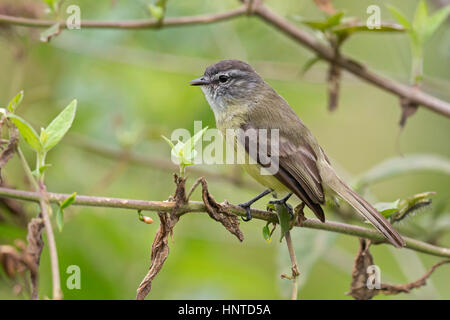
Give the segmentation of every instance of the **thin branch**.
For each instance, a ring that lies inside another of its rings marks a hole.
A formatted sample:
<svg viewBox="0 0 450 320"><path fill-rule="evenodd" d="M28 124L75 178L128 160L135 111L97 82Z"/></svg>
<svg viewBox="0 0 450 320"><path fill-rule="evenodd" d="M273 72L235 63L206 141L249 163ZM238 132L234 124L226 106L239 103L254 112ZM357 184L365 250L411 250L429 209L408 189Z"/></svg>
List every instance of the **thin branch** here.
<svg viewBox="0 0 450 320"><path fill-rule="evenodd" d="M379 75L369 70L358 62L342 55L336 56L331 48L325 46L308 33L302 30L286 19L278 15L264 5L260 4L254 9L254 13L269 24L275 27L296 41L313 51L323 59L338 65L360 78L382 89L392 93L402 98L406 98L411 102L421 105L437 113L450 118L450 103L446 102L421 91L416 88L399 83Z"/></svg>
<svg viewBox="0 0 450 320"><path fill-rule="evenodd" d="M118 198L86 196L81 195L77 195L73 205L128 209L135 210L141 210L165 212L171 212L177 203L169 201L149 201ZM308 219L300 223L295 226L334 232L369 239L376 243L388 243L382 234L374 230L358 226L331 221L323 223L315 219ZM436 246L417 240L405 236L406 247L413 250L435 256L450 258L450 249ZM40 194L35 192L26 191L0 187L0 197L8 197L22 200L40 202ZM183 214L191 212L206 212L205 203L197 201L190 201L178 209L177 214ZM252 209L252 214L253 218L276 223L278 222L278 218L276 214L271 212L260 210ZM240 207L230 204L226 201L220 204L223 208L240 216L246 216L246 211ZM63 201L71 195L69 194L51 193L47 192L48 200L53 203L57 203Z"/></svg>
<svg viewBox="0 0 450 320"><path fill-rule="evenodd" d="M164 27L182 26L214 23L226 20L246 14L246 6L241 6L236 9L222 13L201 15L185 17L166 18L161 22L155 19L149 19L129 21L81 21L81 28L94 28L117 29L156 29ZM3 15L0 14L0 23L4 23L21 26L28 27L48 28L59 22L55 20L44 20ZM61 28L67 28L67 25L63 22L59 21Z"/></svg>
<svg viewBox="0 0 450 320"><path fill-rule="evenodd" d="M50 219L50 207L45 186L42 182L39 182L39 201L41 209L42 216L44 223L46 231L49 248L51 264L52 275L52 279L53 299L58 300L62 300L62 293L60 283L60 279L58 258L56 244L54 236L53 230Z"/></svg>
<svg viewBox="0 0 450 320"><path fill-rule="evenodd" d="M151 168L156 168L170 172L174 172L179 167L166 159L159 159L155 157L150 157L134 153L131 151L121 150L104 144L83 136L71 134L68 138L69 143L86 151L110 159L122 159L126 156L126 160L133 164L139 165ZM237 178L229 174L204 170L195 166L189 168L189 172L198 175L221 181L225 180L236 185L245 187L254 190L259 190L260 188L257 184L251 181Z"/></svg>
<svg viewBox="0 0 450 320"><path fill-rule="evenodd" d="M293 284L292 289L291 300L297 300L298 292L298 279L297 281L299 274L300 274L298 269L297 264L294 247L292 241L290 233L288 230L285 234L285 238L292 266L291 265L291 270L292 274L288 277L289 276L282 275L282 278L290 278L291 281L292 279Z"/></svg>
<svg viewBox="0 0 450 320"><path fill-rule="evenodd" d="M446 117L450 118L450 103L437 98L422 91L416 88L405 85L382 76L369 70L358 62L342 55L336 56L331 48L324 45L308 33L302 30L286 19L278 15L260 2L262 1L252 1L251 8L246 5L242 5L236 9L222 13L201 15L188 17L169 18L165 18L162 23L154 19L149 19L137 21L81 21L81 28L137 29L157 29L165 27L183 26L214 23L246 15L256 15L292 38L297 42L303 45L313 51L320 57L339 66L360 78L384 90L396 95L401 98L406 99L411 103L420 105ZM46 20L0 15L0 24L4 23L28 27L49 27L59 22L54 20ZM67 28L66 24L61 22L61 28Z"/></svg>

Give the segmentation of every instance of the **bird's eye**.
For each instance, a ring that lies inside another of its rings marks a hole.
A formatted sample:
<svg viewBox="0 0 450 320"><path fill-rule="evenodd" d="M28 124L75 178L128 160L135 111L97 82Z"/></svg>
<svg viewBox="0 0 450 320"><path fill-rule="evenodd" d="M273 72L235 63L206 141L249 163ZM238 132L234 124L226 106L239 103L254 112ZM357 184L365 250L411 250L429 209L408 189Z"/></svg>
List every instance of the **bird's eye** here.
<svg viewBox="0 0 450 320"><path fill-rule="evenodd" d="M224 83L228 81L229 80L229 76L225 75L220 75L219 78L219 82Z"/></svg>

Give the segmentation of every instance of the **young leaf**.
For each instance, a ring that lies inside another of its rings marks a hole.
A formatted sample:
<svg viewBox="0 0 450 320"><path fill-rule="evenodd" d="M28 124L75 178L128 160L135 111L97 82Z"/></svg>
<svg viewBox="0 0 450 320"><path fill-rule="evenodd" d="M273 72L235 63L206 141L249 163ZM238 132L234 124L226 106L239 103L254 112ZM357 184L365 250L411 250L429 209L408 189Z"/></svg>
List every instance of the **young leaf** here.
<svg viewBox="0 0 450 320"><path fill-rule="evenodd" d="M56 216L56 221L59 231L61 232L63 228L64 222L64 209L68 208L75 200L76 196L76 192L75 192L72 194L62 202L59 204Z"/></svg>
<svg viewBox="0 0 450 320"><path fill-rule="evenodd" d="M60 23L58 22L47 29L41 33L40 37L40 41L43 42L48 42L52 39L51 38L57 35L61 32Z"/></svg>
<svg viewBox="0 0 450 320"><path fill-rule="evenodd" d="M281 242L287 231L291 230L290 222L291 216L286 206L287 205L279 204L275 204L275 208L279 218L279 222L281 231L280 243Z"/></svg>
<svg viewBox="0 0 450 320"><path fill-rule="evenodd" d="M73 122L75 116L77 104L77 100L73 100L49 125L45 130L48 135L47 139L43 145L45 151L48 151L56 145L57 145L67 132L71 126Z"/></svg>
<svg viewBox="0 0 450 320"><path fill-rule="evenodd" d="M422 45L424 44L428 18L428 12L426 4L424 0L420 1L416 9L415 14L413 21L413 24L412 24L414 32L417 38L416 37L417 44Z"/></svg>
<svg viewBox="0 0 450 320"><path fill-rule="evenodd" d="M400 199L395 200L397 201L391 202L381 202L374 205L374 206L383 216L387 218L399 210L399 207Z"/></svg>
<svg viewBox="0 0 450 320"><path fill-rule="evenodd" d="M425 37L426 39L432 36L434 33L445 20L450 13L450 6L445 6L447 7L444 7L438 11L433 15L429 17L427 23L425 33Z"/></svg>
<svg viewBox="0 0 450 320"><path fill-rule="evenodd" d="M17 108L23 99L24 91L22 90L11 100L7 108L10 111L8 112L14 113Z"/></svg>
<svg viewBox="0 0 450 320"><path fill-rule="evenodd" d="M388 9L391 13L402 26L407 29L412 29L412 26L408 19L397 9L394 7L390 5L386 5Z"/></svg>
<svg viewBox="0 0 450 320"><path fill-rule="evenodd" d="M61 203L61 206L60 204L61 209L65 209L67 208L75 201L77 193L75 192L74 192Z"/></svg>
<svg viewBox="0 0 450 320"><path fill-rule="evenodd" d="M269 243L271 241L271 237L270 233L269 224L267 223L263 228L262 232L263 234L264 239Z"/></svg>
<svg viewBox="0 0 450 320"><path fill-rule="evenodd" d="M34 150L40 152L41 148L40 140L38 135L31 125L22 118L18 116L13 114L9 114L8 117L15 125L18 129L20 133L25 140Z"/></svg>
<svg viewBox="0 0 450 320"><path fill-rule="evenodd" d="M183 156L187 158L187 160L192 161L195 156L196 152L194 151L195 147L202 137L205 132L208 128L209 127L205 127L205 128L198 132L185 143L182 149Z"/></svg>

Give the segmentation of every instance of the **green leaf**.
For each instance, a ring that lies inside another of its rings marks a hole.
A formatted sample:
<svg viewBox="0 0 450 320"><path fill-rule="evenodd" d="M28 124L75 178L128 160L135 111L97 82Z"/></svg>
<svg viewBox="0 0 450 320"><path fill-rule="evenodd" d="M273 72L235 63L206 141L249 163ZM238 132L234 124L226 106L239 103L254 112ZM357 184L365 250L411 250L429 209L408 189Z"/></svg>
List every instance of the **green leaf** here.
<svg viewBox="0 0 450 320"><path fill-rule="evenodd" d="M14 114L9 114L8 117L15 125L24 139L34 150L38 152L41 150L41 146L39 136L30 124L22 118Z"/></svg>
<svg viewBox="0 0 450 320"><path fill-rule="evenodd" d="M169 139L163 135L160 136L164 139L165 139L165 140L170 146L172 150L176 147L175 146L170 139Z"/></svg>
<svg viewBox="0 0 450 320"><path fill-rule="evenodd" d="M330 16L327 20L327 28L330 28L339 25L344 15L344 12L342 11L340 11Z"/></svg>
<svg viewBox="0 0 450 320"><path fill-rule="evenodd" d="M383 216L387 218L399 210L399 207L400 199L395 200L397 201L391 202L384 202L376 203L374 206Z"/></svg>
<svg viewBox="0 0 450 320"><path fill-rule="evenodd" d="M61 232L63 228L64 222L64 209L68 208L75 200L76 196L76 192L75 192L72 194L59 204L56 216L56 221L59 231Z"/></svg>
<svg viewBox="0 0 450 320"><path fill-rule="evenodd" d="M75 192L74 192L61 203L60 206L62 209L66 209L67 208L75 201L77 193Z"/></svg>
<svg viewBox="0 0 450 320"><path fill-rule="evenodd" d="M280 241L281 242L285 235L287 231L289 231L291 228L290 222L291 218L291 214L290 214L286 205L276 203L275 205L275 209L278 215L281 232Z"/></svg>
<svg viewBox="0 0 450 320"><path fill-rule="evenodd" d="M445 20L450 13L450 6L446 6L438 11L433 15L429 17L427 22L425 34L425 39L427 39L432 36L439 27Z"/></svg>
<svg viewBox="0 0 450 320"><path fill-rule="evenodd" d="M43 145L45 151L48 151L58 144L70 128L73 122L75 116L77 104L77 100L73 100L49 125L45 130L48 135L48 137Z"/></svg>
<svg viewBox="0 0 450 320"><path fill-rule="evenodd" d="M60 23L58 22L47 29L41 33L40 37L40 41L43 42L48 42L52 39L51 38L59 34L61 30L60 27Z"/></svg>
<svg viewBox="0 0 450 320"><path fill-rule="evenodd" d="M423 45L425 41L425 37L426 33L428 18L428 12L426 4L424 0L420 1L416 9L415 15L413 20L412 27L416 36L415 39L416 40L418 45Z"/></svg>
<svg viewBox="0 0 450 320"><path fill-rule="evenodd" d="M164 16L164 12L163 8L160 7L152 4L148 4L148 8L151 15L157 20L161 20Z"/></svg>
<svg viewBox="0 0 450 320"><path fill-rule="evenodd" d="M57 12L59 8L59 4L61 0L43 0L48 6L52 11Z"/></svg>
<svg viewBox="0 0 450 320"><path fill-rule="evenodd" d="M331 33L332 32L341 36L348 36L354 33L361 32L405 32L405 28L402 27L396 24L381 24L379 28L369 29L366 24L359 23L357 24L342 24L338 26L331 29Z"/></svg>
<svg viewBox="0 0 450 320"><path fill-rule="evenodd" d="M269 223L267 223L263 228L262 230L263 236L267 243L268 241L268 244L271 240L271 233L269 227Z"/></svg>
<svg viewBox="0 0 450 320"><path fill-rule="evenodd" d="M412 29L412 26L410 22L403 14L403 13L393 6L389 5L387 5L388 10L391 12L391 13L402 26L407 29Z"/></svg>
<svg viewBox="0 0 450 320"><path fill-rule="evenodd" d="M24 91L22 90L11 100L7 108L11 113L14 113L18 106L19 106L23 99Z"/></svg>
<svg viewBox="0 0 450 320"><path fill-rule="evenodd" d="M302 74L304 74L313 66L318 62L322 59L321 58L317 56L314 57L310 59L303 65L302 70Z"/></svg>

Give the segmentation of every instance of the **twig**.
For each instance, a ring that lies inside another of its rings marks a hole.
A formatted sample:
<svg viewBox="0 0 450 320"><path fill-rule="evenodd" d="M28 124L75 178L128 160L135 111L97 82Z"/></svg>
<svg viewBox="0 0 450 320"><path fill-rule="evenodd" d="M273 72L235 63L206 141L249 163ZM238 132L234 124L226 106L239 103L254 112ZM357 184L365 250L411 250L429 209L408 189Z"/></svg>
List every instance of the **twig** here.
<svg viewBox="0 0 450 320"><path fill-rule="evenodd" d="M288 230L285 234L285 238L290 257L291 262L292 266L291 268L292 274L290 277L284 276L282 274L282 278L290 278L293 282L291 298L291 300L297 300L298 292L298 281L297 279L300 274L298 269L297 264L295 253L290 233Z"/></svg>
<svg viewBox="0 0 450 320"><path fill-rule="evenodd" d="M364 80L384 90L392 93L401 98L406 99L412 103L418 104L446 117L450 118L450 104L424 92L415 88L400 83L384 77L369 70L356 61L344 56L336 56L331 48L325 46L308 33L302 30L286 19L278 15L260 2L262 1L252 1L252 7L244 5L224 13L203 15L187 17L169 18L165 18L162 23L154 19L150 19L138 21L82 21L81 26L83 28L135 29L159 29L165 27L183 26L214 23L246 15L256 15L292 38L296 41L313 51L321 58L337 65ZM4 23L28 27L37 27L41 28L53 26L57 21L17 17L5 15L0 15L0 23ZM61 24L61 28L66 28L66 24Z"/></svg>
<svg viewBox="0 0 450 320"><path fill-rule="evenodd" d="M149 201L104 197L100 197L77 195L73 205L128 209L166 212L170 212L176 204L172 201L167 202L163 201ZM301 227L303 227L339 233L369 239L376 243L388 243L382 234L374 230L358 226L331 221L323 223L315 219L307 219L301 223ZM413 250L435 256L450 258L450 249L436 246L417 240L405 236L406 247ZM39 193L0 187L0 197L7 197L29 201L40 202L40 197ZM205 212L206 210L204 203L197 201L189 201L176 212L179 214L183 214L191 212ZM278 218L276 214L271 212L260 210L252 209L252 214L253 218L276 223L278 222ZM240 207L225 202L220 204L227 210L241 216L246 216L246 211ZM71 195L69 194L51 193L47 192L47 198L52 203L57 203L63 201ZM299 227L300 223L297 222L295 226Z"/></svg>
<svg viewBox="0 0 450 320"><path fill-rule="evenodd" d="M103 157L115 159L123 159L124 155L126 155L126 159L130 163L147 167L159 169L172 172L178 168L175 164L165 159L160 159L137 154L129 150L121 150L87 138L81 135L70 134L67 141L74 146L78 147L86 151ZM200 169L194 166L189 169L189 172L198 175L205 176L209 178L222 181L225 180L234 184L248 188L253 190L260 189L257 184L246 180L242 180L225 173L219 173Z"/></svg>
<svg viewBox="0 0 450 320"><path fill-rule="evenodd" d="M264 5L260 4L255 8L254 13L271 25L275 27L301 44L313 51L323 59L336 64L362 79L378 87L394 94L401 98L405 98L412 102L423 106L437 113L450 118L450 104L446 102L414 88L394 81L379 75L369 70L357 62L342 55L336 56L331 48L325 46L308 33L302 30L286 19L278 15Z"/></svg>
<svg viewBox="0 0 450 320"><path fill-rule="evenodd" d="M52 276L53 299L58 300L62 300L62 293L60 285L60 279L58 258L56 244L54 236L53 230L50 219L50 208L46 190L45 185L41 182L39 182L39 191L40 197L39 201L41 209L42 216L46 230L49 248L51 264Z"/></svg>
<svg viewBox="0 0 450 320"><path fill-rule="evenodd" d="M247 10L246 6L240 6L239 8L222 13L201 15L186 17L166 18L161 22L155 19L149 19L133 21L81 21L81 28L94 28L117 29L158 29L162 27L184 26L193 25L214 23L230 19L239 16L245 15ZM27 27L48 28L59 22L54 20L44 20L11 16L0 14L0 23L4 23ZM61 28L67 28L66 23L61 23Z"/></svg>

